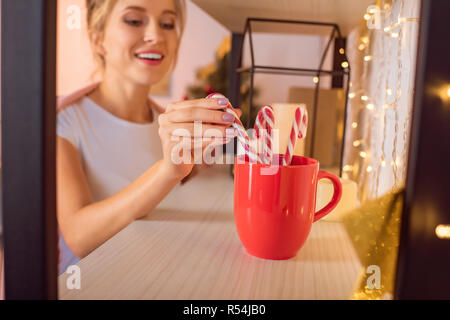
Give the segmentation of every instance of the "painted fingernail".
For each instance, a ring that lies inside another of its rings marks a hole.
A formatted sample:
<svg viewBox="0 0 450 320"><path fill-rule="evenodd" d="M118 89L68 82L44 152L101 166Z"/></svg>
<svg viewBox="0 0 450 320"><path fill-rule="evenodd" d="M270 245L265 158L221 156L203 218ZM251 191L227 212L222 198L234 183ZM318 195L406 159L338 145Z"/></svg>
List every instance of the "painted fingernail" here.
<svg viewBox="0 0 450 320"><path fill-rule="evenodd" d="M218 105L224 106L228 105L228 99L222 98L218 100Z"/></svg>
<svg viewBox="0 0 450 320"><path fill-rule="evenodd" d="M234 128L228 128L225 130L226 134L227 135L235 135L235 131L236 132Z"/></svg>
<svg viewBox="0 0 450 320"><path fill-rule="evenodd" d="M234 120L234 116L232 114L228 113L224 113L222 116L222 119L225 121L230 122Z"/></svg>

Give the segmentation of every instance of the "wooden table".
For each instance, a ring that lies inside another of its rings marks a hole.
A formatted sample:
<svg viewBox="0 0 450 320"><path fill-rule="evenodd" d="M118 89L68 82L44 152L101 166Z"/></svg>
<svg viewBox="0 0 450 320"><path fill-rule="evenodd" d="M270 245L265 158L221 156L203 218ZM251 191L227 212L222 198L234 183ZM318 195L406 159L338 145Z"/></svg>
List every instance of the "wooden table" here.
<svg viewBox="0 0 450 320"><path fill-rule="evenodd" d="M59 277L59 299L348 299L361 266L350 241L342 225L335 222L316 222L306 243L295 258L281 261L265 260L248 255L240 242L234 225L233 208L233 180L226 165L207 169L183 186L177 186L148 217L134 222L77 264L81 271L81 290L70 290L66 288L67 273Z"/></svg>

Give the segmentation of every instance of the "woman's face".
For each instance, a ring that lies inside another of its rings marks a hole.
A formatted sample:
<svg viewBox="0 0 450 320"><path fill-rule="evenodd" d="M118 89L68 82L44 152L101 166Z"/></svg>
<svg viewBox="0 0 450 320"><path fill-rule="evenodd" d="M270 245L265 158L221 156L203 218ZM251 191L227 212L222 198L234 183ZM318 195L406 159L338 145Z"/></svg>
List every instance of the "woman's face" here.
<svg viewBox="0 0 450 320"><path fill-rule="evenodd" d="M167 72L171 66L175 57L178 43L177 23L175 7L172 0L118 0L109 17L105 30L100 52L104 55L106 72L113 71L133 81L143 85L152 85L159 81Z"/></svg>

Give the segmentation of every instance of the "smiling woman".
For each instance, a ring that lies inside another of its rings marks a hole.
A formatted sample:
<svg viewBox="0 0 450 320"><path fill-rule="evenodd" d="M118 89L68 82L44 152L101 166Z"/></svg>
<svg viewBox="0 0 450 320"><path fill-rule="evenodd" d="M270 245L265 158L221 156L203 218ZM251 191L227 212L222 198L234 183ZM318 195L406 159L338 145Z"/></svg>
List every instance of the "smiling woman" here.
<svg viewBox="0 0 450 320"><path fill-rule="evenodd" d="M172 162L172 148L178 144L180 130L193 135L194 121L205 121L201 137L210 129L215 129L225 135L225 131L232 123L221 109L228 104L227 99L204 99L171 103L165 109L148 98L149 89L174 69L184 24L184 0L87 0L87 20L90 43L102 77L101 83L86 88L72 95L60 105L57 121L57 215L60 232L60 246L61 252L60 273L94 250L133 221L149 214L174 186L190 173L193 167L193 139L188 140L188 157L180 156L191 161L179 163ZM202 150L212 143L204 141L200 146ZM226 141L214 142L220 147Z"/></svg>
<svg viewBox="0 0 450 320"><path fill-rule="evenodd" d="M123 62L121 54L126 49L133 48L129 58L132 62L136 58L148 65L159 67L157 72L148 73L144 69L145 75L142 81L146 83L161 79L160 73L166 73L170 68L175 66L177 59L177 53L185 22L184 2L179 0L171 1L150 1L151 11L146 10L150 3L140 1L143 5L139 5L139 1L122 1L114 0L109 1L87 0L87 17L88 31L94 55L101 72L105 71L105 55L107 50L110 57L110 64L116 62ZM165 39L166 48L162 47L163 43L158 43L159 45L151 50L146 49L145 43L153 37L156 42L161 37ZM152 53L160 55L151 57L137 56L146 53ZM149 58L157 60L147 64ZM130 71L136 77L135 69ZM138 42L144 38L144 42ZM146 76L153 79L145 79ZM120 23L110 23L116 21Z"/></svg>

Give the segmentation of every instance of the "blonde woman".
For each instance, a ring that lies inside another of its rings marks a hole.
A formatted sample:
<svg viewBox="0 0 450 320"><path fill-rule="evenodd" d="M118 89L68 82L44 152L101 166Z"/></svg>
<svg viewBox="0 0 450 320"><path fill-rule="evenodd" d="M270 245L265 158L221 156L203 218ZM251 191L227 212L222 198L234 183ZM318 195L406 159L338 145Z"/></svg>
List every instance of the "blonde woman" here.
<svg viewBox="0 0 450 320"><path fill-rule="evenodd" d="M184 2L180 0L87 0L87 18L90 41L102 75L100 83L81 90L66 99L60 104L57 120L57 213L60 232L60 273L97 248L133 221L149 214L157 205L193 168L192 162L176 164L171 158L172 148L180 142L175 138L181 132L189 132L194 138L194 121L202 121L203 132L209 129L219 130L224 137L235 135L230 114L221 110L229 102L225 99L203 99L170 103L166 108L160 107L148 98L149 88L174 68L184 23ZM194 145L189 143L189 157L191 160ZM203 142L202 149L210 143Z"/></svg>

